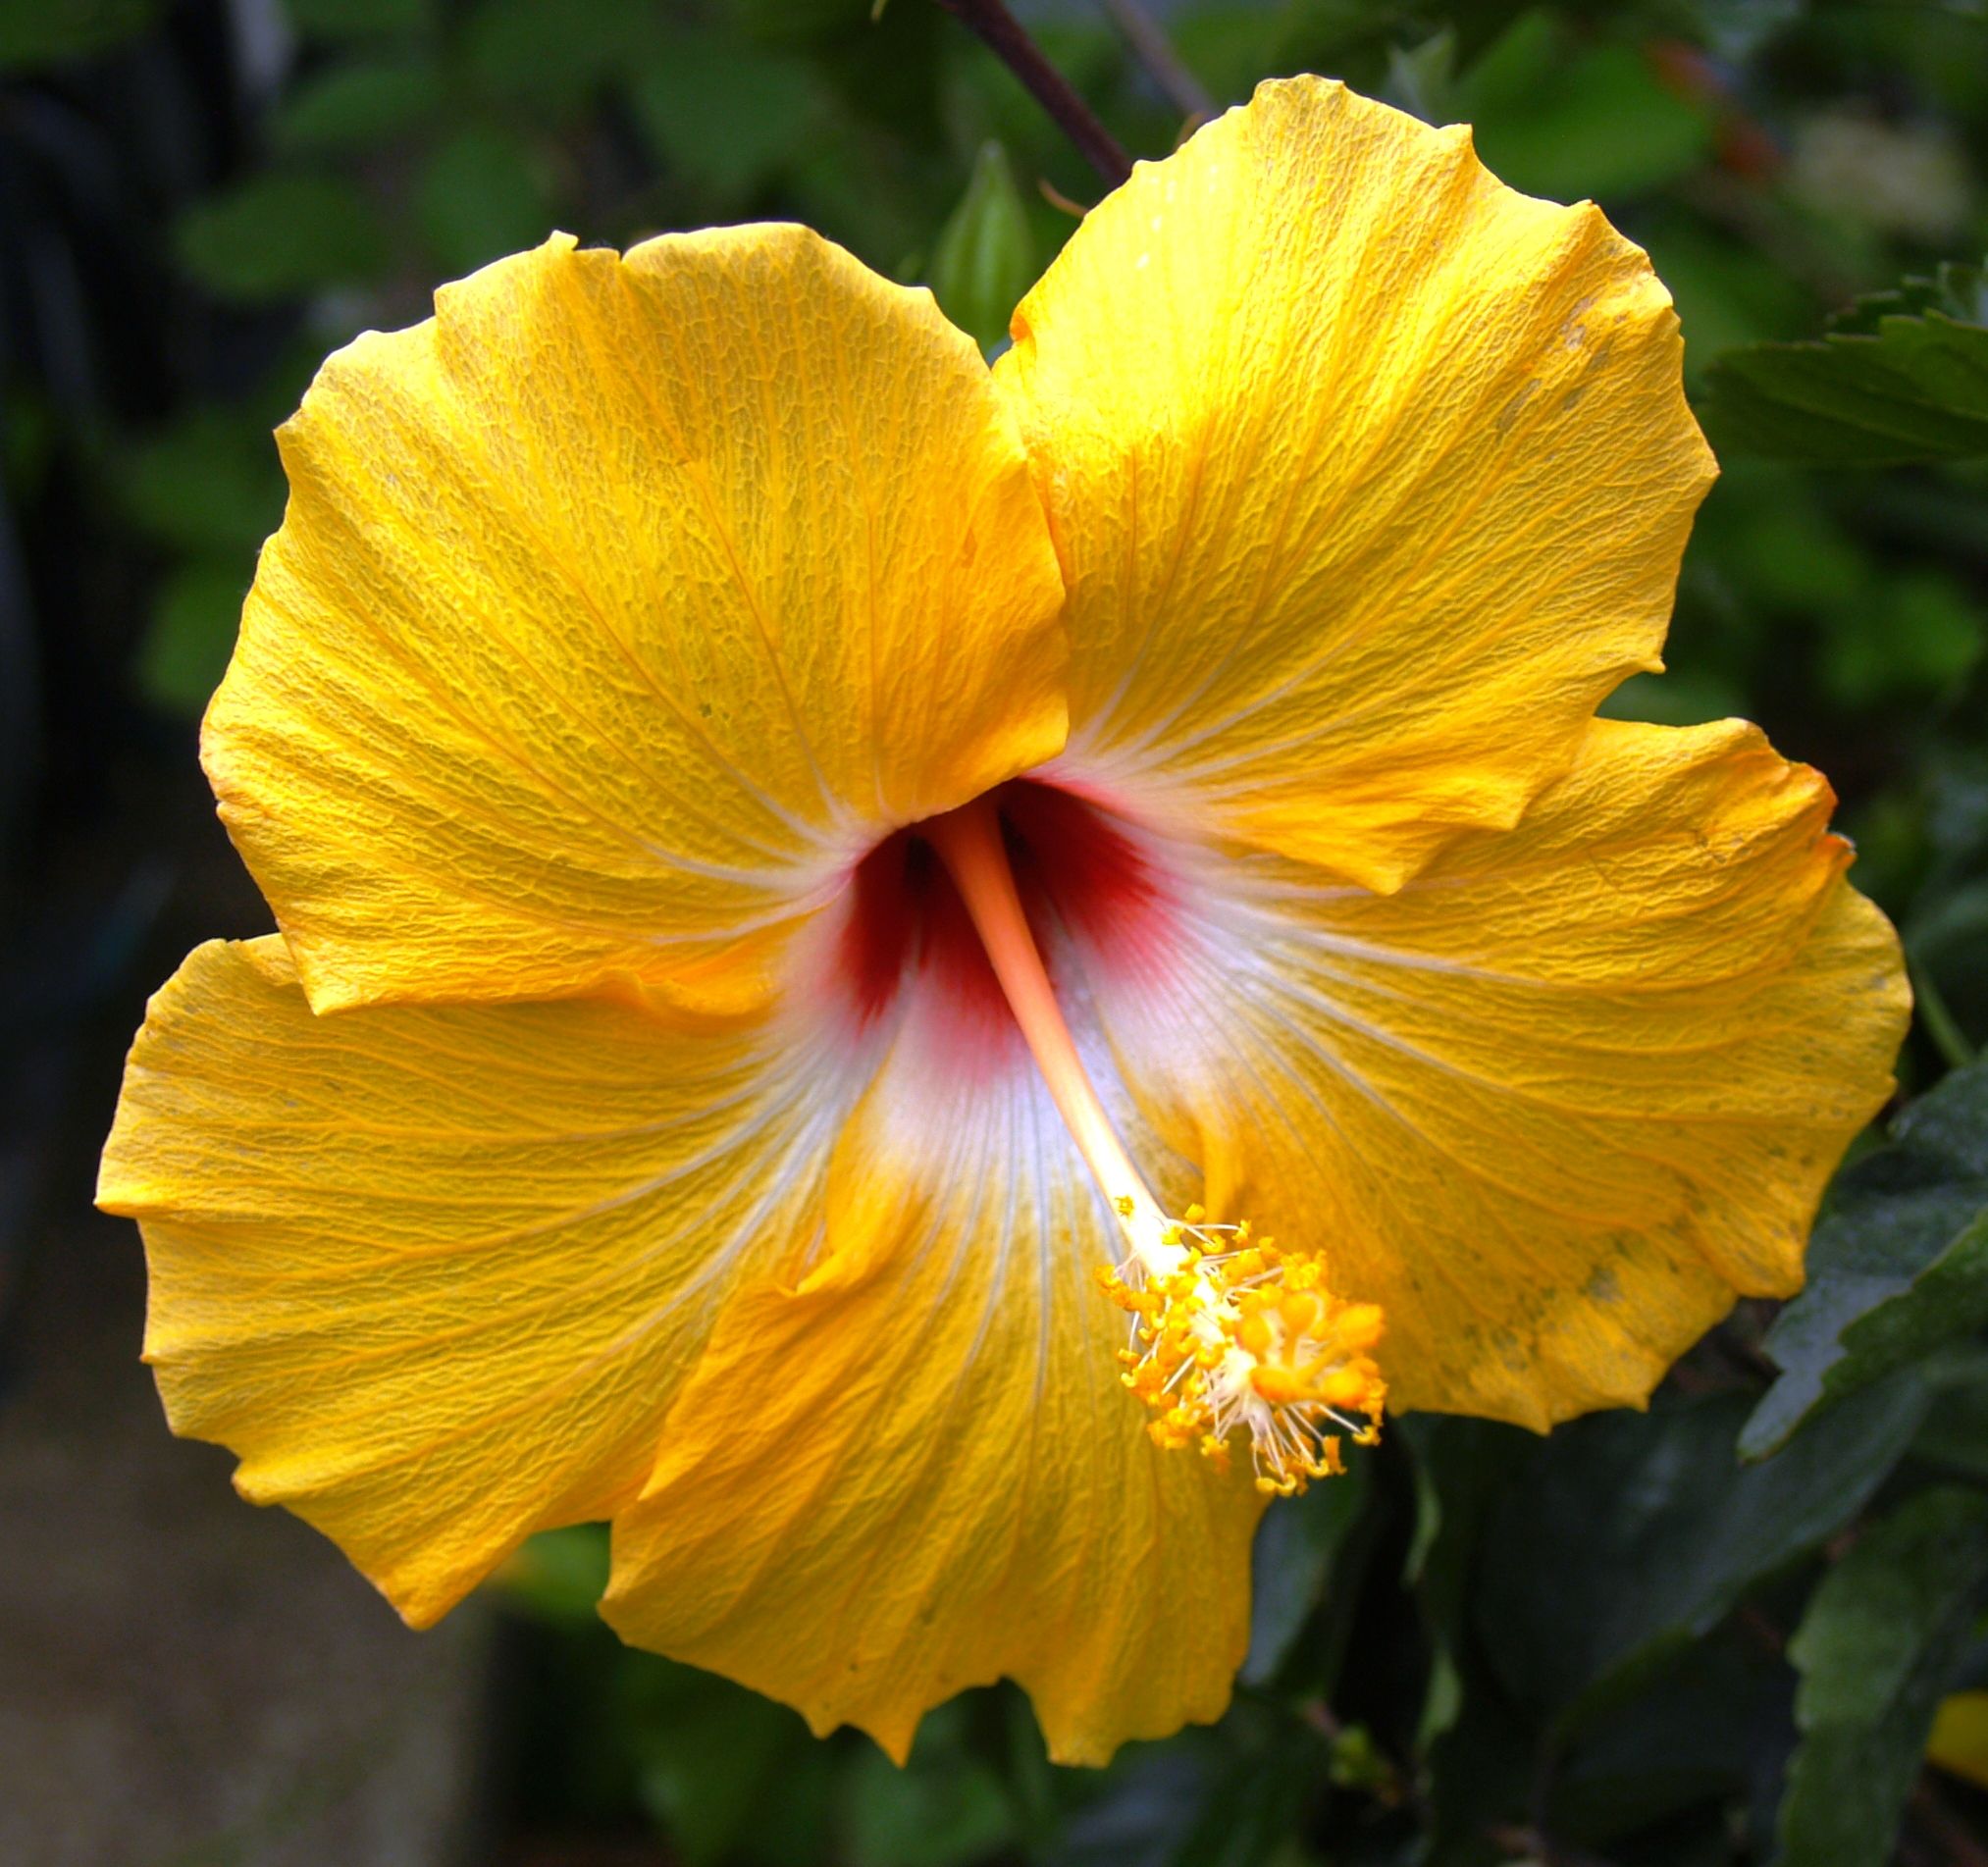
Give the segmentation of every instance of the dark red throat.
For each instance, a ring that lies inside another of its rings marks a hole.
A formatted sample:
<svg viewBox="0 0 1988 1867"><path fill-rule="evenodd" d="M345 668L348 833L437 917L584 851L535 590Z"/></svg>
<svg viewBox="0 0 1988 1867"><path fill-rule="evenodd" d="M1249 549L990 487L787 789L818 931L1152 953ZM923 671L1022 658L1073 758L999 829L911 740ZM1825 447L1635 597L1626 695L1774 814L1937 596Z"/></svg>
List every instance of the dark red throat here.
<svg viewBox="0 0 1988 1867"><path fill-rule="evenodd" d="M1023 779L1000 787L994 797L1020 898L1052 980L1062 990L1060 971L1076 956L1087 969L1151 968L1166 954L1167 917L1164 882L1128 825L1105 808L1050 784ZM880 1019L914 986L958 1019L957 1038L1008 1048L1020 1038L991 965L955 886L917 825L891 834L855 870L836 968L852 1010L863 1026Z"/></svg>

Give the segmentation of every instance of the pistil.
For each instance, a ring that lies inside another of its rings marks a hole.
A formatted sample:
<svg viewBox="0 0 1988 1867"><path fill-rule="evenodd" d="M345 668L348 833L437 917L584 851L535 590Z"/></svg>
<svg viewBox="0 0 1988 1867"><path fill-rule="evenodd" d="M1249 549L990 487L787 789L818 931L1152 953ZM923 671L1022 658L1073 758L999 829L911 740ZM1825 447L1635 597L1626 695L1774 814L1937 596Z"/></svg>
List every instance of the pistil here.
<svg viewBox="0 0 1988 1867"><path fill-rule="evenodd" d="M1089 1169L1117 1213L1135 1259L1151 1274L1168 1274L1180 1270L1188 1255L1179 1244L1165 1242L1172 1223L1126 1154L1088 1076L1046 971L1017 887L997 810L988 798L983 798L919 826L954 880L1004 994L1055 1104Z"/></svg>
<svg viewBox="0 0 1988 1867"><path fill-rule="evenodd" d="M1386 1390L1370 1352L1383 1332L1378 1306L1343 1302L1329 1291L1321 1254L1281 1250L1272 1238L1253 1238L1247 1220L1216 1224L1196 1206L1177 1219L1167 1214L1129 1158L1082 1063L1020 901L996 805L984 798L918 826L950 874L1057 1109L1125 1235L1129 1255L1117 1267L1100 1267L1100 1287L1131 1317L1131 1339L1121 1355L1125 1384L1155 1414L1148 1430L1162 1447L1194 1446L1226 1466L1231 1437L1247 1435L1258 1488L1284 1495L1343 1469L1340 1434L1371 1444L1377 1437Z"/></svg>

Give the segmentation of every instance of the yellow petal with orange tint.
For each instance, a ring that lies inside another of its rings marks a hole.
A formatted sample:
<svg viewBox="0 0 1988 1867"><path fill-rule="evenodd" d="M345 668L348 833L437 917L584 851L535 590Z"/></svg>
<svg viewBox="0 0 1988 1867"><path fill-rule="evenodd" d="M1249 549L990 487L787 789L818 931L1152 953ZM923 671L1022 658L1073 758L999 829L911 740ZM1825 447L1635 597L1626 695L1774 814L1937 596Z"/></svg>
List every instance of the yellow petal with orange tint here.
<svg viewBox="0 0 1988 1867"><path fill-rule="evenodd" d="M282 1502L332 1536L413 1623L433 1622L535 1529L606 1515L641 1489L668 1401L733 1287L762 1273L814 1215L835 1121L831 1072L810 1069L794 1039L759 1022L670 1024L611 1002L364 1011L313 1017L283 949L276 939L201 947L154 1000L131 1058L101 1173L99 1202L141 1222L152 1279L146 1345L175 1430L227 1445L241 1457L236 1486L255 1502Z"/></svg>
<svg viewBox="0 0 1988 1867"><path fill-rule="evenodd" d="M1100 1296L1093 1271L1121 1254L1098 1195L1025 1055L1006 1084L966 1083L940 1053L923 1063L900 1053L871 1094L834 1159L825 1257L735 1298L668 1419L658 1464L642 1499L615 1520L613 1580L602 1610L626 1639L728 1675L800 1708L818 1733L853 1722L902 1761L923 1711L965 1687L1011 1676L1028 1689L1054 1758L1101 1764L1121 1742L1220 1715L1248 1639L1248 1541L1262 1504L1243 1475L1223 1478L1204 1459L1157 1449L1118 1376L1125 1319Z"/></svg>
<svg viewBox="0 0 1988 1867"><path fill-rule="evenodd" d="M1514 193L1479 165L1466 129L1436 130L1322 79L1274 81L1100 203L1020 308L996 377L1022 424L1070 589L1072 768L1147 803L1170 828L1226 835L1310 860L1376 889L1394 888L1458 827L1512 824L1539 788L1567 769L1594 705L1630 671L1655 667L1689 522L1713 469L1681 391L1678 323L1646 259L1591 206L1561 208Z"/></svg>
<svg viewBox="0 0 1988 1867"><path fill-rule="evenodd" d="M1910 1003L1896 939L1882 915L1843 880L1849 850L1825 830L1832 797L1818 774L1780 759L1753 728L1735 724L1681 730L1597 722L1570 775L1543 795L1517 831L1462 838L1392 897L1342 886L1283 858L1236 854L1196 889L1199 958L1178 987L1198 1020L1148 1060L1136 1016L1113 1021L1126 1070L1176 1146L1208 1166L1210 1207L1247 1215L1290 1245L1324 1250L1336 1291L1384 1306L1388 1328L1380 1356L1395 1404L1503 1418L1538 1427L1595 1407L1641 1403L1673 1361L1742 1294L1786 1296L1802 1284L1805 1243L1818 1199L1847 1143L1885 1100Z"/></svg>
<svg viewBox="0 0 1988 1867"><path fill-rule="evenodd" d="M710 1004L759 992L765 938L888 827L951 806L1057 751L1064 733L1059 574L1017 439L971 341L945 322L927 293L892 285L804 228L764 226L662 236L621 255L556 238L439 291L433 321L360 338L329 360L280 439L292 492L283 528L265 548L235 656L208 716L204 756L233 835L277 913L316 1010L388 1000L522 998L647 984Z"/></svg>

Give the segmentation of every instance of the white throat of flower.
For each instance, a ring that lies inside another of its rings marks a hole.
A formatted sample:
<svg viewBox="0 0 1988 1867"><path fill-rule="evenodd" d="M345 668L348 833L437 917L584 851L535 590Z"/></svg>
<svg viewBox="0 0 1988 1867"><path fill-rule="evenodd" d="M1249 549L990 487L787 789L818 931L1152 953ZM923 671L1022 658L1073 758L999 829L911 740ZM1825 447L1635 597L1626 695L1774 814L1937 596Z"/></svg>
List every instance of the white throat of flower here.
<svg viewBox="0 0 1988 1867"><path fill-rule="evenodd" d="M1130 1340L1120 1355L1124 1383L1153 1414L1147 1429L1161 1447L1193 1447L1226 1468L1233 1443L1246 1439L1257 1488L1283 1495L1343 1470L1342 1436L1369 1445L1378 1439L1386 1389L1371 1352L1383 1332L1383 1315L1375 1304L1344 1302L1330 1291L1322 1253L1281 1250L1272 1238L1254 1238L1247 1220L1217 1224L1196 1205L1176 1219L1163 1209L1126 1154L1085 1070L1026 921L994 804L984 798L919 826L952 876L1052 1098L1119 1223L1129 1253L1119 1266L1098 1268L1100 1287L1131 1317Z"/></svg>

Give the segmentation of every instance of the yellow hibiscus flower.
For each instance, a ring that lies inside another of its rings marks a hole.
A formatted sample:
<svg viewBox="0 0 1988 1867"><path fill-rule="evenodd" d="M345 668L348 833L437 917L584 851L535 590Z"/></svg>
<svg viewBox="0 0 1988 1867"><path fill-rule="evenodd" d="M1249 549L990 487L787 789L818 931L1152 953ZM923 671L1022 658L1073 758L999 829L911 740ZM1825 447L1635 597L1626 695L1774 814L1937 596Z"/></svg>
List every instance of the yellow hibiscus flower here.
<svg viewBox="0 0 1988 1867"><path fill-rule="evenodd" d="M921 1712L967 1685L1013 1676L1068 1761L1220 1714L1246 1638L1248 1545L1265 1494L1331 1468L1382 1399L1528 1424L1644 1399L1674 1357L1744 1294L1793 1291L1820 1187L1885 1092L1907 1000L1890 928L1846 883L1827 786L1739 723L1677 731L1595 720L1599 699L1657 656L1687 528L1713 467L1681 394L1677 321L1646 259L1595 211L1523 198L1487 174L1468 141L1312 78L1272 84L1102 202L1016 314L1014 345L993 370L933 306L799 227L759 226L655 238L622 256L557 238L439 292L433 321L340 351L280 436L292 491L205 728L205 764L282 936L200 948L154 1002L131 1058L100 1198L143 1224L153 1283L147 1347L175 1429L233 1447L244 1496L288 1505L337 1539L411 1623L432 1623L540 1528L611 1519L610 1621L625 1636L907 1749ZM1286 1241L1286 1257L1229 1231L1246 1215Z"/></svg>

